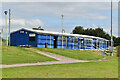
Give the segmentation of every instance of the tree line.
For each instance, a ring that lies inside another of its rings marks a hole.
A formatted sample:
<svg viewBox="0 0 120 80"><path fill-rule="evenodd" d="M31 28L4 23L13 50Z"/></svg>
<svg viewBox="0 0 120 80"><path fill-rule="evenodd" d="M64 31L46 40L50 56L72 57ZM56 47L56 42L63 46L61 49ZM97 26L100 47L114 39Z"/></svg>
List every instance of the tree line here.
<svg viewBox="0 0 120 80"><path fill-rule="evenodd" d="M112 39L111 38L110 35L103 30L103 28L98 28L100 27L93 29L94 28L89 28L85 29L81 26L77 26L73 29L72 33L74 34L78 34L87 35L99 37L104 38L108 40ZM116 46L120 45L120 37L117 37L113 36L114 47L115 46Z"/></svg>

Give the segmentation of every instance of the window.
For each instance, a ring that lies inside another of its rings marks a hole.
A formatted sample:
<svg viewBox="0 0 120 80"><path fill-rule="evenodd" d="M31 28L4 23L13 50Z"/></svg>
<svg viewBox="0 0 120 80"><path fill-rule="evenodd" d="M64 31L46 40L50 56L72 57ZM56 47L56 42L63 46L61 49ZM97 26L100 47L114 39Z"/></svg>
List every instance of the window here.
<svg viewBox="0 0 120 80"><path fill-rule="evenodd" d="M58 40L62 40L60 36L59 35Z"/></svg>
<svg viewBox="0 0 120 80"><path fill-rule="evenodd" d="M106 44L105 40L104 42L103 40L103 44Z"/></svg>
<svg viewBox="0 0 120 80"><path fill-rule="evenodd" d="M92 44L93 46L94 42L93 40L92 40L90 40L90 44Z"/></svg>
<svg viewBox="0 0 120 80"><path fill-rule="evenodd" d="M65 43L65 36L63 36L63 43Z"/></svg>
<svg viewBox="0 0 120 80"><path fill-rule="evenodd" d="M21 31L19 32L23 34L24 32L25 31Z"/></svg>
<svg viewBox="0 0 120 80"><path fill-rule="evenodd" d="M89 44L92 44L92 40L89 40Z"/></svg>
<svg viewBox="0 0 120 80"><path fill-rule="evenodd" d="M75 41L75 43L78 44L78 38L76 36Z"/></svg>
<svg viewBox="0 0 120 80"><path fill-rule="evenodd" d="M85 41L86 44L92 44L92 42L93 40L89 38L86 38Z"/></svg>
<svg viewBox="0 0 120 80"><path fill-rule="evenodd" d="M72 42L72 38L70 36L69 38L69 43L71 43Z"/></svg>
<svg viewBox="0 0 120 80"><path fill-rule="evenodd" d="M29 41L35 41L35 37L29 37Z"/></svg>
<svg viewBox="0 0 120 80"><path fill-rule="evenodd" d="M80 44L83 43L83 39L79 38L80 42Z"/></svg>
<svg viewBox="0 0 120 80"><path fill-rule="evenodd" d="M101 45L101 41L99 41L99 45Z"/></svg>
<svg viewBox="0 0 120 80"><path fill-rule="evenodd" d="M29 41L35 41L35 34L29 34Z"/></svg>
<svg viewBox="0 0 120 80"><path fill-rule="evenodd" d="M74 42L74 37L69 37L69 43L73 44Z"/></svg>
<svg viewBox="0 0 120 80"><path fill-rule="evenodd" d="M86 40L86 44L89 44L89 40Z"/></svg>
<svg viewBox="0 0 120 80"><path fill-rule="evenodd" d="M74 45L74 37L72 37L72 42Z"/></svg>

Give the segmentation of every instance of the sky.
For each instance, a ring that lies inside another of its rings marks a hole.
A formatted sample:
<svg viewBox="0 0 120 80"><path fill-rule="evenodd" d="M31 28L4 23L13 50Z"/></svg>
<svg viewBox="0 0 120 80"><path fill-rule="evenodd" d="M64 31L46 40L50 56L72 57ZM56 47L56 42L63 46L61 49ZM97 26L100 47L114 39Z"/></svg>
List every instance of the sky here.
<svg viewBox="0 0 120 80"><path fill-rule="evenodd" d="M3 37L5 38L6 31L5 22L5 18L4 11L7 10L7 12L10 7L11 11L11 32L22 28L27 28L31 29L34 27L36 27L41 26L44 30L48 31L61 32L62 26L62 19L61 14L64 14L63 21L63 28L64 28L66 33L71 33L73 29L77 26L81 26L86 29L87 28L95 28L99 27L103 28L106 33L110 33L111 21L111 9L110 2L3 2L1 8L2 6L2 13L0 10L0 14L2 14L2 18L0 18L0 25L3 29ZM118 4L117 2L113 2L113 34L114 36L118 36Z"/></svg>

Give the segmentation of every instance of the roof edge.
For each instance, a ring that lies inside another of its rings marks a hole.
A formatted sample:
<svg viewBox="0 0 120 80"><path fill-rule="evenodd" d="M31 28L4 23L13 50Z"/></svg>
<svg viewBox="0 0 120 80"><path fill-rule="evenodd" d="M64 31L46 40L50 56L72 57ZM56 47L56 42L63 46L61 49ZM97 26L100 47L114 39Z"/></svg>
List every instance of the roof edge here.
<svg viewBox="0 0 120 80"><path fill-rule="evenodd" d="M81 37L86 38L90 38L95 39L93 38L98 39L99 39L108 41L110 41L104 38L92 36L86 35L75 34L65 33L54 32L46 31L38 30L34 30L26 28L22 28L11 32L10 34L14 33L18 31L23 30L34 32L40 34L48 34L55 35L59 35L72 36Z"/></svg>

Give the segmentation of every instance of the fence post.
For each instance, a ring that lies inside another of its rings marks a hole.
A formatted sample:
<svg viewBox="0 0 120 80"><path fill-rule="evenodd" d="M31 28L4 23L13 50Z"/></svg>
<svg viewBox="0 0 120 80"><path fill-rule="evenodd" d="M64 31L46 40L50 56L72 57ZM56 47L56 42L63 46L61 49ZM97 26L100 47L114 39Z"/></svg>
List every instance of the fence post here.
<svg viewBox="0 0 120 80"><path fill-rule="evenodd" d="M117 49L117 57L120 57L120 45L116 47Z"/></svg>

